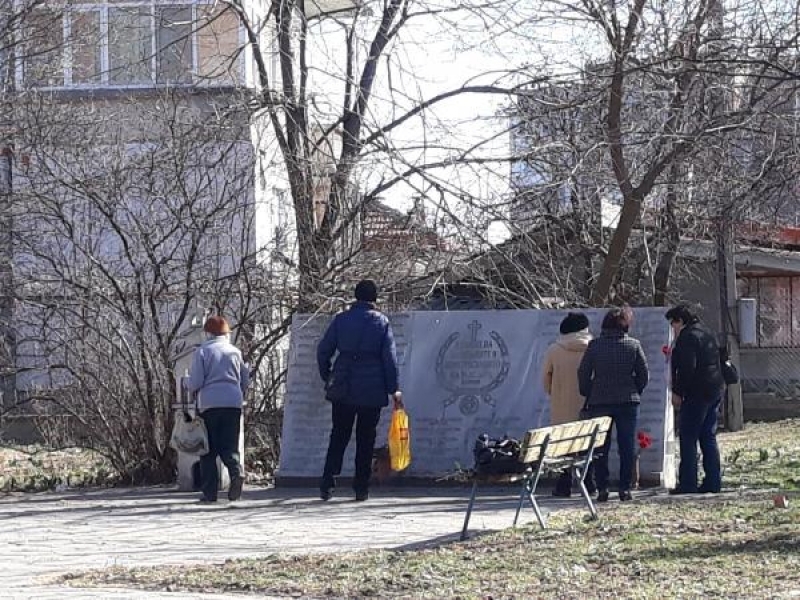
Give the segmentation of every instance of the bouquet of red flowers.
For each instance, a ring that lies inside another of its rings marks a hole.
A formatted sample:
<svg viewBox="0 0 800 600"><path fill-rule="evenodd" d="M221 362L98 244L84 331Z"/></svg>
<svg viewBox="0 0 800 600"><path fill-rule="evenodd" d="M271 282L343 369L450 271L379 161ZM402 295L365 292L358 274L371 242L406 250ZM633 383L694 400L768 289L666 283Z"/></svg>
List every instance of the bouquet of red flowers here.
<svg viewBox="0 0 800 600"><path fill-rule="evenodd" d="M634 464L633 467L633 487L637 490L639 487L639 459L641 451L647 449L652 445L653 441L652 437L644 431L639 430L637 433L638 450L636 451Z"/></svg>

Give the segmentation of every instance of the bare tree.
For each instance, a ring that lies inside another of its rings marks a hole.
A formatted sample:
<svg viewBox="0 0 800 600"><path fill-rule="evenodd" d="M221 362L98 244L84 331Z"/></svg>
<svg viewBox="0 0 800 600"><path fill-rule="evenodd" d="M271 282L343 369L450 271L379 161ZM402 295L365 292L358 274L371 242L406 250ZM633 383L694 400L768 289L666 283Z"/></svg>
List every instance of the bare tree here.
<svg viewBox="0 0 800 600"><path fill-rule="evenodd" d="M2 0L0 4L0 336L0 395L0 417L25 404L27 399L16 397L16 356L17 348L14 325L13 250L12 232L14 225L12 207L15 139L18 129L15 106L21 94L17 87L17 76L20 65L35 63L42 53L61 45L61 41L51 36L48 24L55 22L51 16L43 17L43 0Z"/></svg>
<svg viewBox="0 0 800 600"><path fill-rule="evenodd" d="M14 195L14 230L18 360L25 386L39 407L68 417L77 435L106 454L120 473L132 477L165 479L171 477L171 460L166 444L171 424L174 389L173 357L180 348L180 333L197 307L214 306L233 314L232 299L217 283L225 278L238 281L253 257L250 219L252 152L240 128L247 122L237 117L216 119L207 106L193 109L167 93L147 102L137 101L96 106L93 114L69 104L50 105L40 113L32 97L20 139L27 161Z"/></svg>
<svg viewBox="0 0 800 600"><path fill-rule="evenodd" d="M590 246L596 260L589 302L598 306L614 296L628 296L623 280L644 278L650 281L652 302L664 303L681 235L697 230L696 223L730 213L731 199L721 201L719 193L709 193L708 181L718 181L719 158L724 156L736 174L734 163L743 159L742 139L748 138L749 171L764 179L763 166L777 166L777 162L752 152L770 137L754 142L759 126L775 122L776 111L786 117L787 100L793 97L796 31L792 7L757 2L723 3L713 0L672 3L644 0L616 3L582 1L548 3L550 23L575 23L598 33L590 58L578 64L558 63L550 67L560 74L551 85L581 91L554 102L540 91L539 102L547 105L547 112L523 110L533 117L533 126L553 126L555 112L561 115L582 114L600 125L585 138L579 161L569 169L548 167L551 187L570 184L577 176L594 180L604 172L613 175L613 189L587 181L581 187L590 191L602 189L607 201L620 204L609 241L602 239L604 227L594 230ZM564 132L550 143L567 144L561 155L575 154L569 132ZM534 163L543 164L539 144L527 149ZM641 241L631 238L637 225L645 234ZM753 196L738 194L738 207Z"/></svg>
<svg viewBox="0 0 800 600"><path fill-rule="evenodd" d="M329 295L330 263L341 259L340 240L348 235L365 206L396 185L457 161L467 164L473 159L461 149L443 158L411 159L414 152L404 153L393 143L393 135L405 126L418 123L438 105L458 96L513 93L515 88L497 83L462 86L426 97L415 90L395 88L391 79L394 72L406 76L397 62L404 33L412 23L477 8L464 6L438 7L401 0L360 3L341 13L321 19L318 5L296 0L270 3L267 12L255 19L241 0L229 0L243 22L258 78L250 105L260 111L263 132L277 148L290 193L297 238L297 263L299 300L304 310L321 305ZM364 169L385 168L394 161L394 170L370 189L363 187ZM378 82L384 68L390 80ZM270 67L270 57L278 62L274 73Z"/></svg>

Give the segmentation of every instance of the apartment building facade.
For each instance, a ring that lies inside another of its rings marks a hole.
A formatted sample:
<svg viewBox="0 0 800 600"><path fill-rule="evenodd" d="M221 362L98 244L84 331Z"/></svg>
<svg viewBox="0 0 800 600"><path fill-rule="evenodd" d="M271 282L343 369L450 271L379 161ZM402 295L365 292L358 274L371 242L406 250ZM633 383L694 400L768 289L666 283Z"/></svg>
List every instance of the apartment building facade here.
<svg viewBox="0 0 800 600"><path fill-rule="evenodd" d="M263 26L270 10L269 2L225 3L199 0L40 3L24 8L5 55L9 76L3 82L5 150L8 175L0 192L4 200L4 242L3 323L7 341L5 405L75 383L77 361L97 363L87 370L99 378L104 358L131 370L105 392L125 396L125 386L138 385L154 361L167 364L184 323L201 308L226 312L233 320L283 318L285 307L275 312L269 307L276 289L286 289L291 257L292 206L284 164L274 150L275 140L252 100L264 90L255 65L262 62L276 88L281 85L272 27ZM308 3L306 18L319 18L350 3ZM170 394L165 381L159 381L149 395ZM255 45L247 34L259 31Z"/></svg>

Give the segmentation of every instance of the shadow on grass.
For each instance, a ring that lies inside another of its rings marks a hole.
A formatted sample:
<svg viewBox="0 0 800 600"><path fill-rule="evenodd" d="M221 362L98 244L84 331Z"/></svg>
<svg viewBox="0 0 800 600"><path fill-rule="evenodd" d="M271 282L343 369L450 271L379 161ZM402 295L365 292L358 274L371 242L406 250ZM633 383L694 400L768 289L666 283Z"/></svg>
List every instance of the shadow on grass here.
<svg viewBox="0 0 800 600"><path fill-rule="evenodd" d="M722 556L738 556L750 554L755 555L767 553L797 554L800 550L800 534L784 533L774 533L760 539L750 540L711 541L684 545L679 548L655 548L637 551L637 557L642 561L655 560L685 560L713 558L718 558Z"/></svg>
<svg viewBox="0 0 800 600"><path fill-rule="evenodd" d="M460 531L448 534L421 541L396 547L392 549L399 552L412 552L424 550L431 550L460 543ZM463 542L473 542L482 538L489 537L501 530L482 529L484 530L469 531L467 539Z"/></svg>

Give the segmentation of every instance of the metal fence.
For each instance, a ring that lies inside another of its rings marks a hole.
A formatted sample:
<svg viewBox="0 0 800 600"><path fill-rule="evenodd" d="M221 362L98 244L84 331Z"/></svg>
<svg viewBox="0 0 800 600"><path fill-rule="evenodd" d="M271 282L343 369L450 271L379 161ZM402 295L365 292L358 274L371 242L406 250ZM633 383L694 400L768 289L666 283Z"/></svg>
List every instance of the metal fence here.
<svg viewBox="0 0 800 600"><path fill-rule="evenodd" d="M777 398L800 400L800 276L778 276L770 275L745 277L738 279L739 297L749 297L757 299L757 339L754 345L741 347L742 388L744 393L773 395Z"/></svg>

